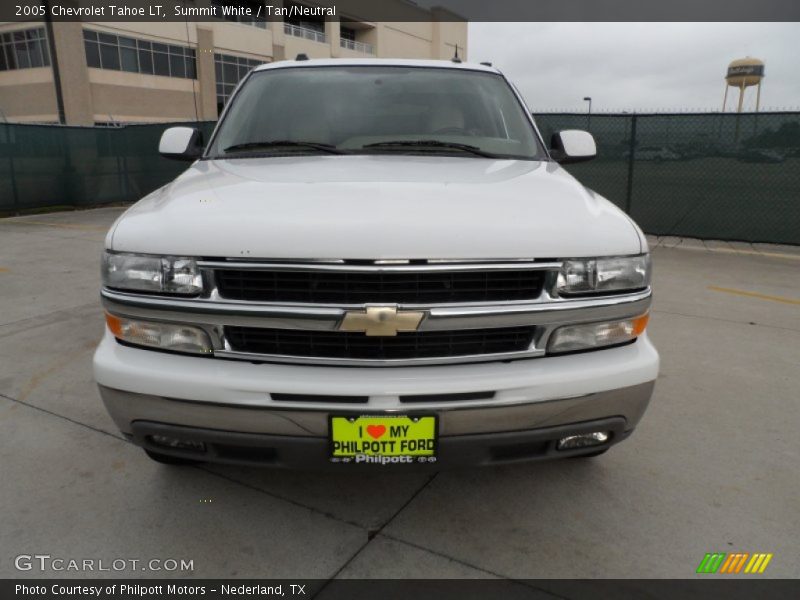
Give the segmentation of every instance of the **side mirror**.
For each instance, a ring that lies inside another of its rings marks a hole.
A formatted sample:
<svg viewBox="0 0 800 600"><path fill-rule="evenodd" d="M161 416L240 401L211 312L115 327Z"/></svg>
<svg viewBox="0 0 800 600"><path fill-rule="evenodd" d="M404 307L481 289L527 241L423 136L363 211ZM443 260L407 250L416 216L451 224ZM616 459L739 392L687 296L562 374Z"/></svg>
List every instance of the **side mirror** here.
<svg viewBox="0 0 800 600"><path fill-rule="evenodd" d="M199 129L188 127L172 127L165 130L161 137L159 145L159 152L163 157L171 159L187 161L194 161L202 155L203 149L203 138L202 133Z"/></svg>
<svg viewBox="0 0 800 600"><path fill-rule="evenodd" d="M578 130L563 130L553 135L551 141L551 155L553 159L562 164L574 163L581 162L593 159L597 154L597 150L595 141L592 135L586 131Z"/></svg>

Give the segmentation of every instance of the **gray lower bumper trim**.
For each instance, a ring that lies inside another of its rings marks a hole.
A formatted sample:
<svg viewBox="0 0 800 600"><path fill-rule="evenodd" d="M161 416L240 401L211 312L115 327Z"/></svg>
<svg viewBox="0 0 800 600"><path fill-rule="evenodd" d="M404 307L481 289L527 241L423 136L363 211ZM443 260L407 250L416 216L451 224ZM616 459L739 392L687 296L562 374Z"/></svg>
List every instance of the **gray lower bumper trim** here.
<svg viewBox="0 0 800 600"><path fill-rule="evenodd" d="M575 397L516 403L512 404L489 401L451 407L445 403L387 407L332 405L319 409L279 406L266 400L263 406L237 405L173 399L118 390L99 386L99 390L107 409L121 431L130 435L133 421L147 421L208 429L283 436L324 437L328 436L328 418L330 414L370 414L414 412L439 415L439 436L451 436L528 430L615 417L623 417L629 429L635 427L650 402L654 381L633 386Z"/></svg>
<svg viewBox="0 0 800 600"><path fill-rule="evenodd" d="M328 457L329 447L327 438L263 435L185 427L138 420L132 424L132 438L135 443L151 451L178 457L213 462L299 469L320 469L345 471L356 469L389 467L404 469L434 469L491 465L577 456L597 452L625 439L631 432L622 418L610 418L600 420L526 431L443 437L439 439L437 461L433 463L390 464L386 465L331 462ZM612 433L609 441L602 445L567 451L556 451L556 443L561 437L603 430ZM154 435L168 436L203 443L205 450L196 452L166 448L151 442Z"/></svg>

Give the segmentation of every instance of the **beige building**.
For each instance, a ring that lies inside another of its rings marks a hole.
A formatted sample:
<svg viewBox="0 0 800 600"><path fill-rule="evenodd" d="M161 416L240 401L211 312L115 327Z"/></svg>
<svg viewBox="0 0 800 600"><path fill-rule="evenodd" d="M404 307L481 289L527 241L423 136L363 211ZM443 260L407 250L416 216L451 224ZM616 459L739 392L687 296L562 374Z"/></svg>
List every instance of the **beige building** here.
<svg viewBox="0 0 800 600"><path fill-rule="evenodd" d="M0 118L13 122L40 122L78 125L215 119L239 80L256 64L295 58L300 52L311 58L351 57L452 58L457 48L459 57L466 58L467 26L465 21L437 20L405 22L371 22L360 20L356 14L269 21L213 19L201 22L112 23L108 22L54 22L50 36L44 22L0 23ZM198 0L194 6L218 6L221 0ZM269 0L266 4L288 6L290 0ZM421 18L437 18L431 12L417 8ZM53 76L56 60L60 87Z"/></svg>

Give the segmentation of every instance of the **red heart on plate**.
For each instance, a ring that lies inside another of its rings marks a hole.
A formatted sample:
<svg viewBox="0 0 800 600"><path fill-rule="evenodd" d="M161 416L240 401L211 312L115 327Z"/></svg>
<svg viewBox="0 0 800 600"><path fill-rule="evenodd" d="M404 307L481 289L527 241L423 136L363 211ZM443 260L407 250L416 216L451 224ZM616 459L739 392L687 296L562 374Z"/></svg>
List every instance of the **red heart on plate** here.
<svg viewBox="0 0 800 600"><path fill-rule="evenodd" d="M383 425L369 425L366 429L367 433L372 437L377 440L378 439L385 434L387 428Z"/></svg>

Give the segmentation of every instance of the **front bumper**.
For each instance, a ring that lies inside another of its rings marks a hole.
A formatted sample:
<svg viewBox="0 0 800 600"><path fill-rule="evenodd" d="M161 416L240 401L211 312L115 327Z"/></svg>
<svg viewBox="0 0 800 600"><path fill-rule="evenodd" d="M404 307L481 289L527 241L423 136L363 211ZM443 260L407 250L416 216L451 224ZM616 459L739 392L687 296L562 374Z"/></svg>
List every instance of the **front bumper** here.
<svg viewBox="0 0 800 600"><path fill-rule="evenodd" d="M298 469L334 469L373 468L384 464L351 462L345 466L341 460L333 461L328 459L329 444L326 438L303 436L281 436L233 432L171 425L146 421L136 421L132 423L133 434L128 437L138 445L152 451L177 457L212 462ZM633 431L625 429L626 423L623 418L618 417L575 424L531 430L443 437L439 439L436 462L404 464L401 468L434 469L500 464L575 456L593 453L624 440ZM564 451L556 450L557 441L563 437L596 431L610 432L610 440L602 445ZM173 437L181 440L202 443L203 451L167 449L153 442L152 436L158 435ZM397 465L387 460L388 465Z"/></svg>
<svg viewBox="0 0 800 600"><path fill-rule="evenodd" d="M107 332L94 357L95 375L104 403L121 432L147 448L147 437L160 427L203 441L211 448L203 460L297 467L330 465L327 455L328 416L332 415L371 415L407 413L436 414L439 419L440 460L437 465L485 464L569 455L554 450L553 440L576 433L606 429L613 432L609 445L625 438L637 424L649 402L658 369L658 355L645 334L631 345L581 354L485 364L394 368L358 368L260 364L167 354L122 346ZM490 399L402 404L401 395L454 394L478 391L493 391ZM356 406L315 401L279 402L271 396L277 393L316 396L368 396L368 402ZM596 452L596 447L570 453ZM174 453L161 448L149 448L159 452Z"/></svg>

